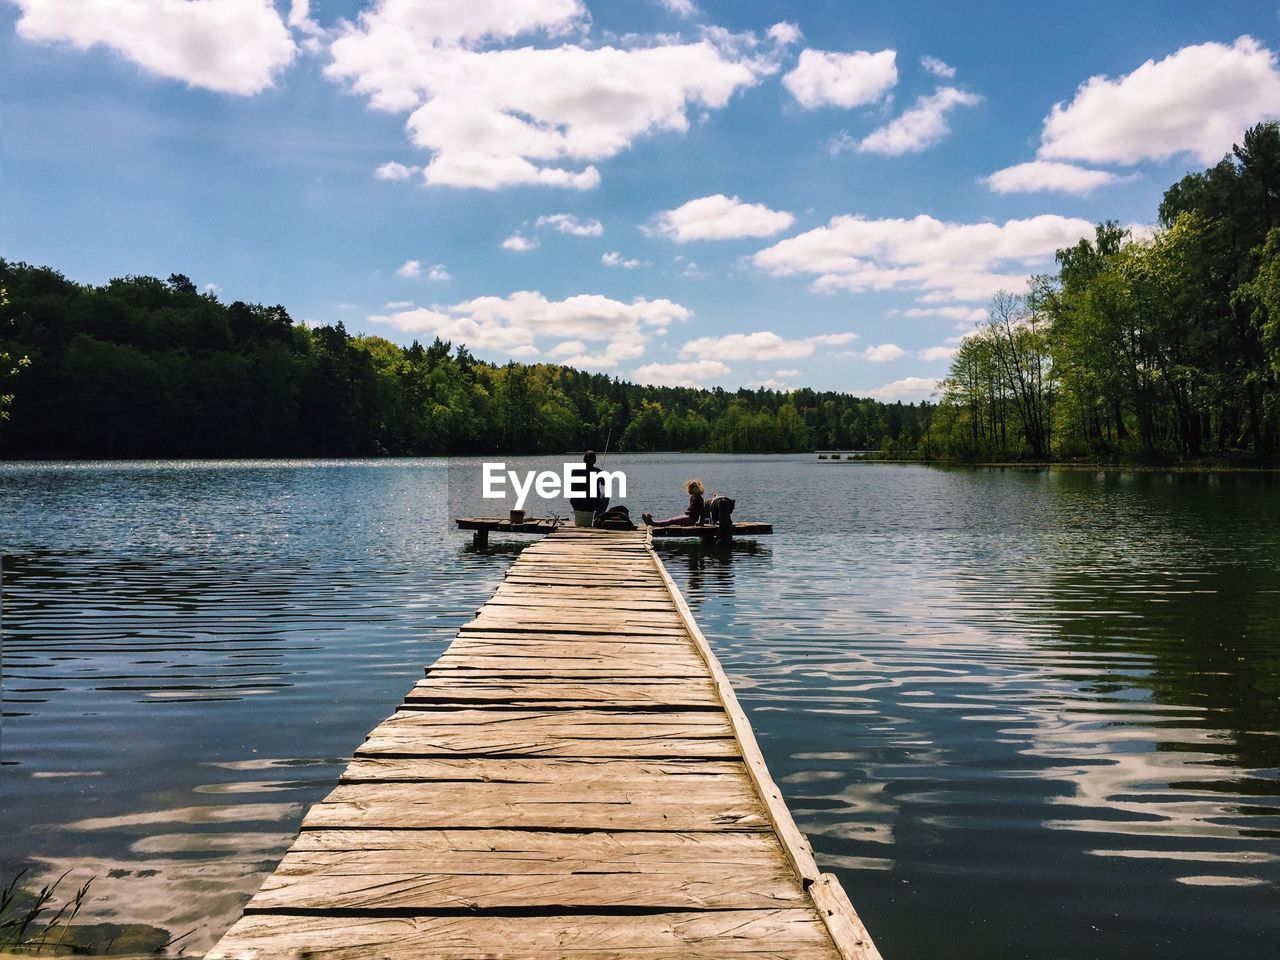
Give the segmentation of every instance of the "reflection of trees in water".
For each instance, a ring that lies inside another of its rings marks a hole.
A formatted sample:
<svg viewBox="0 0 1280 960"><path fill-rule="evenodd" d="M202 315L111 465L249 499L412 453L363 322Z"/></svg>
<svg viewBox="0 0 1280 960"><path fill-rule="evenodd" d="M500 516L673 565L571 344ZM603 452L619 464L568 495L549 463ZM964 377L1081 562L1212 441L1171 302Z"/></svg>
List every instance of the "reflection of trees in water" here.
<svg viewBox="0 0 1280 960"><path fill-rule="evenodd" d="M1232 756L1245 768L1280 768L1280 592L1280 505L1275 497L1277 478L1264 476L1195 474L1154 474L1112 478L1105 486L1125 485L1127 496L1113 497L1105 514L1092 516L1108 524L1113 553L1099 552L1086 526L1082 545L1063 537L1061 556L1053 567L1050 597L1067 599L1042 613L1038 627L1051 622L1053 639L1100 657L1100 675L1087 681L1086 690L1109 701L1131 700L1138 691L1160 705L1180 708L1178 726L1193 725L1230 735L1192 746L1173 738L1159 737L1155 750L1205 750ZM1062 477L1058 485L1065 497L1079 501L1085 488L1098 487L1094 476ZM1065 512L1077 515L1091 504L1078 502Z"/></svg>
<svg viewBox="0 0 1280 960"><path fill-rule="evenodd" d="M679 586L683 588L687 602L695 609L712 597L732 596L735 592L733 569L735 563L762 561L768 562L771 557L770 550L753 540L739 540L727 545L703 544L699 542L678 543L663 541L654 544L658 555Z"/></svg>

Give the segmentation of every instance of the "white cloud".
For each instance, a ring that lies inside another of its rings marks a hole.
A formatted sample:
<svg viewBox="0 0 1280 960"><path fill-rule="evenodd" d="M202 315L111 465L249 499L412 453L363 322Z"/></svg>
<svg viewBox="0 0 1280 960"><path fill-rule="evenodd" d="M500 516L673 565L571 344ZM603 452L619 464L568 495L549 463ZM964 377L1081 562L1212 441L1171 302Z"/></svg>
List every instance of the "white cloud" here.
<svg viewBox="0 0 1280 960"><path fill-rule="evenodd" d="M1100 187L1132 180L1133 176L1122 176L1109 171L1091 169L1057 161L1037 160L1008 167L995 172L982 180L995 192L1004 194L1055 191L1085 196Z"/></svg>
<svg viewBox="0 0 1280 960"><path fill-rule="evenodd" d="M15 29L26 40L40 42L65 42L82 51L103 44L149 72L222 93L250 95L271 87L277 74L292 62L298 52L293 37L270 0L224 0L193 3L186 0L15 0L22 12Z"/></svg>
<svg viewBox="0 0 1280 960"><path fill-rule="evenodd" d="M310 0L291 0L287 20L288 26L309 32L314 27L314 23L311 19Z"/></svg>
<svg viewBox="0 0 1280 960"><path fill-rule="evenodd" d="M785 369L775 371L775 376L781 378L792 378L798 376L801 372L797 369Z"/></svg>
<svg viewBox="0 0 1280 960"><path fill-rule="evenodd" d="M203 290L207 293L216 295L221 292L221 287L216 283L212 282L204 283Z"/></svg>
<svg viewBox="0 0 1280 960"><path fill-rule="evenodd" d="M503 240L501 244L501 248L509 251L518 252L528 252L538 247L541 244L537 238L529 238L517 231Z"/></svg>
<svg viewBox="0 0 1280 960"><path fill-rule="evenodd" d="M389 302L384 305L384 309L394 311L409 309L413 308L415 305L411 299L407 301L395 301Z"/></svg>
<svg viewBox="0 0 1280 960"><path fill-rule="evenodd" d="M421 261L411 258L395 271L395 275L404 279L418 279L424 276L424 267ZM426 269L425 275L428 280L435 281L445 281L450 280L451 276L443 264L436 264Z"/></svg>
<svg viewBox="0 0 1280 960"><path fill-rule="evenodd" d="M938 379L913 376L889 383L879 388L867 391L868 396L888 402L898 401L909 402L925 400L938 389Z"/></svg>
<svg viewBox="0 0 1280 960"><path fill-rule="evenodd" d="M420 260L410 259L396 269L395 275L404 279L421 279L424 275L424 265ZM428 280L441 282L450 280L451 276L443 264L435 264L425 269L425 275Z"/></svg>
<svg viewBox="0 0 1280 960"><path fill-rule="evenodd" d="M377 179L391 181L401 181L410 179L414 174L420 171L420 167L408 166L395 161L389 161L376 168L373 176Z"/></svg>
<svg viewBox="0 0 1280 960"><path fill-rule="evenodd" d="M957 306L949 307L919 308L910 308L902 312L904 316L913 318L928 317L938 317L960 321L976 323L986 319L988 311L984 308L974 308Z"/></svg>
<svg viewBox="0 0 1280 960"><path fill-rule="evenodd" d="M696 16L701 12L696 4L691 0L659 0L662 6L669 11L679 16L688 18Z"/></svg>
<svg viewBox="0 0 1280 960"><path fill-rule="evenodd" d="M570 340L559 343L546 352L548 357L560 359L584 353L588 350L587 346L583 341L577 340Z"/></svg>
<svg viewBox="0 0 1280 960"><path fill-rule="evenodd" d="M956 74L955 68L950 66L939 58L929 55L923 55L920 61L922 68L932 75L946 79L954 78Z"/></svg>
<svg viewBox="0 0 1280 960"><path fill-rule="evenodd" d="M762 204L744 203L739 198L717 194L690 201L674 209L657 214L646 232L666 236L680 243L698 240L771 236L788 228L794 223L794 216L788 212L772 210Z"/></svg>
<svg viewBox="0 0 1280 960"><path fill-rule="evenodd" d="M862 355L866 359L873 362L888 362L896 360L906 355L906 351L895 344L888 343L879 345L867 347Z"/></svg>
<svg viewBox="0 0 1280 960"><path fill-rule="evenodd" d="M827 225L779 242L756 253L750 260L756 267L775 275L815 275L814 288L819 291L845 290L855 292L901 289L922 291L920 298L925 304L988 299L1000 289L1017 290L1025 284L1026 276L1036 268L1047 268L1055 251L1094 234L1092 222L1050 214L999 223L954 223L922 215L909 219L869 219L858 216L838 216Z"/></svg>
<svg viewBox="0 0 1280 960"><path fill-rule="evenodd" d="M566 213L557 213L538 217L535 227L549 226L561 233L576 236L600 236L603 232L603 226L598 220L590 219L584 222L577 219L574 215Z"/></svg>
<svg viewBox="0 0 1280 960"><path fill-rule="evenodd" d="M778 46L789 46L802 39L802 34L798 25L791 22L784 21L773 24L767 31L767 36Z"/></svg>
<svg viewBox="0 0 1280 960"><path fill-rule="evenodd" d="M839 346L848 344L857 338L857 334L847 333L820 335L800 339L788 340L770 331L763 331L746 334L738 333L697 338L686 342L679 351L681 356L694 356L702 359L719 358L729 360L749 359L758 361L794 359L811 356L819 347Z"/></svg>
<svg viewBox="0 0 1280 960"><path fill-rule="evenodd" d="M561 187L583 190L592 189L600 184L600 176L596 167L592 164L577 172L551 167L539 167L522 157L512 156L496 156L488 153L459 151L438 153L424 170L424 181L431 185L494 190L512 185L535 185Z"/></svg>
<svg viewBox="0 0 1280 960"><path fill-rule="evenodd" d="M645 351L645 341L641 339L619 339L608 343L604 350L593 353L583 353L570 356L561 361L564 365L578 368L597 369L616 369L621 362L642 357Z"/></svg>
<svg viewBox="0 0 1280 960"><path fill-rule="evenodd" d="M313 54L320 53L324 48L325 32L311 16L311 0L291 0L286 22L289 27L303 34L304 38L301 44L306 51Z"/></svg>
<svg viewBox="0 0 1280 960"><path fill-rule="evenodd" d="M928 362L933 362L941 360L951 361L954 357L958 347L951 345L941 345L919 350L917 356L922 360Z"/></svg>
<svg viewBox="0 0 1280 960"><path fill-rule="evenodd" d="M801 52L796 68L783 77L782 83L803 108L812 109L828 105L846 107L862 106L881 100L897 84L896 51L887 49L874 53L863 51L844 53L807 49Z"/></svg>
<svg viewBox="0 0 1280 960"><path fill-rule="evenodd" d="M533 357L541 353L538 343L544 338L560 341L552 350L566 365L607 369L616 368L622 361L641 357L652 334L664 332L672 323L687 319L692 314L686 307L666 299L650 300L639 298L628 303L597 295L579 295L553 302L537 291L519 291L506 297L486 296L448 306L409 309L369 317L370 321L389 325L405 332L429 334L476 349L505 356ZM603 345L595 354L583 353L593 343Z"/></svg>
<svg viewBox="0 0 1280 960"><path fill-rule="evenodd" d="M1186 154L1205 164L1219 160L1245 128L1257 122L1280 117L1280 77L1275 54L1250 36L1242 36L1231 45L1213 42L1184 47L1158 62L1150 60L1118 80L1096 75L1080 86L1070 104L1057 104L1044 122L1039 158L1104 163L1134 164L1142 160L1160 160Z"/></svg>
<svg viewBox="0 0 1280 960"><path fill-rule="evenodd" d="M654 363L638 367L633 374L633 379L638 383L662 386L701 387L708 379L725 376L731 369L722 362L711 360L700 360L691 362L661 363Z"/></svg>
<svg viewBox="0 0 1280 960"><path fill-rule="evenodd" d="M783 380L773 378L767 378L748 385L759 389L772 390L780 392L790 392L793 388Z"/></svg>
<svg viewBox="0 0 1280 960"><path fill-rule="evenodd" d="M649 262L636 259L631 259L625 258L619 251L610 251L602 255L601 261L605 266L614 267L619 267L630 270L643 266L651 266Z"/></svg>
<svg viewBox="0 0 1280 960"><path fill-rule="evenodd" d="M952 87L941 87L932 95L919 97L914 106L884 126L873 131L858 144L858 151L894 156L920 152L937 143L951 131L947 123L947 114L956 107L977 105L983 101L980 96Z"/></svg>
<svg viewBox="0 0 1280 960"><path fill-rule="evenodd" d="M494 50L491 45L536 33L558 38L585 28L590 20L579 0L379 0L353 23L345 23L332 46L328 75L367 96L375 109L410 113L407 125L412 141L432 154L423 176L428 184L494 189L513 184L536 184L587 189L600 183L599 171L589 163L615 156L640 136L659 131L685 132L690 108L721 109L736 91L754 84L776 66L764 59L741 59L708 38L690 44L669 40L641 48L525 45Z"/></svg>

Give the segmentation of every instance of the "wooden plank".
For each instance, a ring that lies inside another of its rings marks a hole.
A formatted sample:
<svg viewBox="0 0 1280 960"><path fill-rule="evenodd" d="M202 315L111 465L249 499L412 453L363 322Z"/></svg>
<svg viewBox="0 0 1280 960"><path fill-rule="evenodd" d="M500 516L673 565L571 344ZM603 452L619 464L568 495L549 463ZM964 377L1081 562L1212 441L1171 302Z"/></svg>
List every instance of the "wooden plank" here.
<svg viewBox="0 0 1280 960"><path fill-rule="evenodd" d="M707 524L701 526L681 524L664 527L655 527L650 531L655 538L690 537L714 537L719 535L721 531L717 525ZM754 521L745 521L732 524L730 532L733 537L748 536L769 535L773 533L773 527L770 523Z"/></svg>
<svg viewBox="0 0 1280 960"><path fill-rule="evenodd" d="M587 638L552 640L542 639L521 643L508 644L490 637L477 638L465 634L446 648L443 655L456 656L508 656L571 660L586 659L629 662L641 662L648 658L662 663L663 659L698 666L698 661L692 648L685 645L641 642L637 636L597 641Z"/></svg>
<svg viewBox="0 0 1280 960"><path fill-rule="evenodd" d="M572 757L724 758L740 756L738 746L731 738L693 737L689 728L674 726L666 737L654 732L642 738L607 736L608 728L562 739L549 738L536 729L523 738L512 736L501 738L456 732L427 737L416 735L373 735L355 751L357 756L539 756Z"/></svg>
<svg viewBox="0 0 1280 960"><path fill-rule="evenodd" d="M642 707L719 709L720 705L712 685L697 678L647 682L641 677L630 683L619 679L592 681L572 681L556 678L535 677L502 680L451 675L446 672L419 681L406 697L404 709L435 703L486 705L585 707L608 705L619 707Z"/></svg>
<svg viewBox="0 0 1280 960"><path fill-rule="evenodd" d="M415 758L355 758L341 775L342 782L376 782L387 781L428 782L432 781L549 784L590 784L600 782L668 782L674 789L695 790L706 783L719 784L730 781L749 791L753 788L741 763L734 761L691 761L625 760L593 758L565 759Z"/></svg>
<svg viewBox="0 0 1280 960"><path fill-rule="evenodd" d="M580 611L602 611L619 610L649 612L665 612L670 610L670 602L657 598L650 599L644 598L631 599L623 595L597 598L585 597L558 597L514 592L500 587L495 596L484 604L484 608L505 607L524 609L548 609L563 610L567 604Z"/></svg>
<svg viewBox="0 0 1280 960"><path fill-rule="evenodd" d="M454 642L480 640L506 644L511 648L548 642L557 643L621 644L640 642L646 644L660 644L668 648L673 646L693 650L687 635L683 632L631 634L563 629L548 632L533 630L524 631L504 630L487 631L482 629L472 629L460 634Z"/></svg>
<svg viewBox="0 0 1280 960"><path fill-rule="evenodd" d="M567 680L610 679L642 679L648 677L668 679L694 679L705 676L705 671L696 665L649 658L639 661L580 658L549 663L545 658L533 656L527 657L510 656L498 657L443 655L431 668L431 677L449 673L477 671L511 677L553 675Z"/></svg>
<svg viewBox="0 0 1280 960"><path fill-rule="evenodd" d="M505 580L498 585L493 598L515 599L558 604L599 603L618 602L659 604L670 610L670 603L658 580L652 587L639 587L615 588L604 585L585 587L575 587L552 585L533 587Z"/></svg>
<svg viewBox="0 0 1280 960"><path fill-rule="evenodd" d="M533 628L540 624L556 626L577 626L592 630L598 629L613 632L625 632L632 629L643 630L661 630L670 634L680 629L679 618L667 613L625 610L621 609L599 610L534 607L526 608L487 605L482 608L469 626L472 630L487 625L501 630L516 627Z"/></svg>
<svg viewBox="0 0 1280 960"><path fill-rule="evenodd" d="M209 960L235 960L308 956L328 960L472 960L483 957L492 960L674 960L707 960L730 957L800 960L838 960L828 933L812 909L776 909L679 912L633 915L575 913L567 916L506 916L482 915L375 918L252 915L239 920L208 956Z"/></svg>
<svg viewBox="0 0 1280 960"><path fill-rule="evenodd" d="M289 852L246 909L247 913L274 911L317 911L398 914L466 910L553 910L571 912L598 909L722 910L808 907L808 899L780 854L771 865L635 857L619 845L611 854L584 857L527 853L518 849L474 852L455 849L326 853Z"/></svg>
<svg viewBox="0 0 1280 960"><path fill-rule="evenodd" d="M490 710L401 711L377 727L357 750L356 756L452 756L689 757L721 758L738 756L737 747L725 718L712 712L623 712L600 710Z"/></svg>
<svg viewBox="0 0 1280 960"><path fill-rule="evenodd" d="M829 930L842 960L883 960L869 933L854 909L838 879L831 874L823 873L809 891L821 918Z"/></svg>
<svg viewBox="0 0 1280 960"><path fill-rule="evenodd" d="M416 783L382 782L341 784L321 802L313 805L303 820L303 829L343 829L394 828L402 830L460 828L598 831L616 831L664 829L676 831L770 831L770 823L749 785L724 777L713 787L704 781L695 795L676 784L650 780L597 782L585 791L580 784L541 784L493 782L433 782L428 788Z"/></svg>
<svg viewBox="0 0 1280 960"><path fill-rule="evenodd" d="M477 852L504 850L519 850L543 856L602 860L622 856L674 862L703 861L717 863L738 863L757 867L777 862L783 856L775 840L766 832L710 831L700 832L654 831L607 832L589 831L568 835L551 831L480 829L356 829L303 830L289 851L352 852L384 850L408 853L428 853L444 849Z"/></svg>
<svg viewBox="0 0 1280 960"><path fill-rule="evenodd" d="M553 633L586 635L616 635L625 632L635 637L652 636L669 638L680 636L672 627L661 624L632 624L623 626L603 623L595 624L588 621L564 622L555 622L548 619L529 622L516 621L503 618L479 617L460 628L460 634L479 633Z"/></svg>

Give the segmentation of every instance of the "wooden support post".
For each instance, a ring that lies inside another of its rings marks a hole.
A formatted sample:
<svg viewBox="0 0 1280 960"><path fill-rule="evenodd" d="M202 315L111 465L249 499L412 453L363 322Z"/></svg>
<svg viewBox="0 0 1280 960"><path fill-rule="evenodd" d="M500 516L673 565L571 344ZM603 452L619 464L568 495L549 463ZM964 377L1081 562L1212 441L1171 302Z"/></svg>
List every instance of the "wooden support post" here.
<svg viewBox="0 0 1280 960"><path fill-rule="evenodd" d="M488 536L489 532L487 528L476 528L473 533L473 545L478 549L483 549L487 548L488 542Z"/></svg>

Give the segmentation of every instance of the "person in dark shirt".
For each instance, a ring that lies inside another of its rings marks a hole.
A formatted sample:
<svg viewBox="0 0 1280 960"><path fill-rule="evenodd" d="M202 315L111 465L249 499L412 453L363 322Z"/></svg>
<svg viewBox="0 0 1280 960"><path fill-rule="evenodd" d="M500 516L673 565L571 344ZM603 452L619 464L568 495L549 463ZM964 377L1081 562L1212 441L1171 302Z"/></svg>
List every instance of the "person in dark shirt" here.
<svg viewBox="0 0 1280 960"><path fill-rule="evenodd" d="M650 526L662 527L676 525L701 525L705 506L703 496L705 489L703 483L695 478L686 482L685 488L689 496L689 502L684 514L666 519L660 520L654 520L651 514L642 514L643 521Z"/></svg>
<svg viewBox="0 0 1280 960"><path fill-rule="evenodd" d="M583 458L583 466L575 468L573 473L575 486L588 492L588 496L571 498L570 503L574 510L589 511L594 514L598 514L606 510L610 499L602 495L603 478L599 476L600 472L596 465L597 456L593 450L588 450Z"/></svg>

